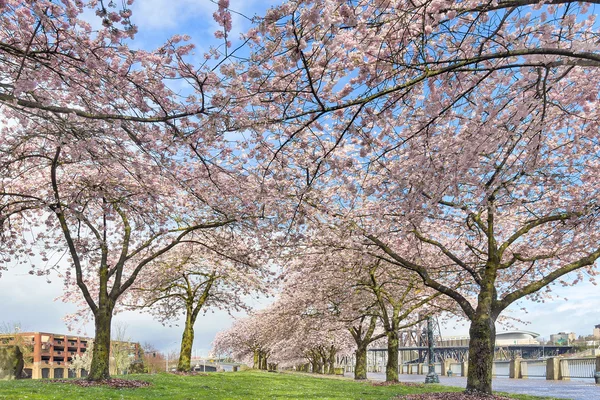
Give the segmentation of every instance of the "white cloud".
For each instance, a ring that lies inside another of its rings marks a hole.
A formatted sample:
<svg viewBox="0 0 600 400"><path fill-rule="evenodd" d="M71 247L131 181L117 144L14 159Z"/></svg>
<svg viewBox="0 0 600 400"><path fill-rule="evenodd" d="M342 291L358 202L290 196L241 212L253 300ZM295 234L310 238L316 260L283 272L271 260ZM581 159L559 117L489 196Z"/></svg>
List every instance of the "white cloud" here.
<svg viewBox="0 0 600 400"><path fill-rule="evenodd" d="M61 279L50 276L51 283L46 283L46 277L41 277L29 275L27 266L9 266L0 279L0 323L19 323L23 330L59 333L68 333L94 336L94 328L93 323L75 327L75 331L69 332L63 317L76 311L76 305L53 300L62 295L63 287ZM134 341L142 343L148 342L152 344L159 350L176 350L182 333L183 320L175 321L172 327L166 327L157 322L149 314L130 311L117 314L113 319L113 327L118 323L125 324L127 328L127 335ZM196 335L193 348L200 352L207 353L210 349L212 340L218 331L226 329L232 324L233 320L226 312L215 312L214 314L209 311L205 316L200 315L195 326Z"/></svg>
<svg viewBox="0 0 600 400"><path fill-rule="evenodd" d="M212 13L217 9L216 5L209 1L185 0L144 0L134 2L132 9L133 13L132 20L138 25L145 28L154 29L163 29L179 27L188 23L204 25L208 22L212 21Z"/></svg>

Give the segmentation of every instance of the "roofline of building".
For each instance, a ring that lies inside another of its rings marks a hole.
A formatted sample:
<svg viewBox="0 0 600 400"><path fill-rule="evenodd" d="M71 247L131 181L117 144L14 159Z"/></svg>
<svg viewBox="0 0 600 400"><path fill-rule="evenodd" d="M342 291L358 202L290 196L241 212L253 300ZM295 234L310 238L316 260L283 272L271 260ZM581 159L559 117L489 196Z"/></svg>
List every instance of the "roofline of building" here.
<svg viewBox="0 0 600 400"><path fill-rule="evenodd" d="M4 336L25 335L37 335L35 334L46 335L58 336L67 337L71 337L83 339L93 340L93 338L85 336L83 336L72 334L54 333L50 332L34 331L27 331L25 332L1 333L0 336Z"/></svg>
<svg viewBox="0 0 600 400"><path fill-rule="evenodd" d="M540 334L535 332L529 331L513 330L515 331L510 331L498 332L497 331L496 336L504 334L528 334L532 336L535 338L540 336Z"/></svg>

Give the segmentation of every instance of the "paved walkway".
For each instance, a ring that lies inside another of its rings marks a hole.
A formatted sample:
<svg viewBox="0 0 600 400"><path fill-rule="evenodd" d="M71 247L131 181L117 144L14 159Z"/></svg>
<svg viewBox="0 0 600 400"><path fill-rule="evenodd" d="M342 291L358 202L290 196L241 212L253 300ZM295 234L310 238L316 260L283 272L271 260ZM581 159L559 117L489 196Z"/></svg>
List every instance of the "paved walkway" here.
<svg viewBox="0 0 600 400"><path fill-rule="evenodd" d="M504 392L518 394L525 394L575 400L600 400L600 385L595 385L593 379L566 381L550 381L543 379L522 379L494 378L492 385L494 391ZM442 377L440 379L440 383L447 386L466 387L466 378L460 377ZM399 375L399 380L406 382L424 382L425 375ZM385 380L385 373L369 373L368 378L374 380L381 381Z"/></svg>

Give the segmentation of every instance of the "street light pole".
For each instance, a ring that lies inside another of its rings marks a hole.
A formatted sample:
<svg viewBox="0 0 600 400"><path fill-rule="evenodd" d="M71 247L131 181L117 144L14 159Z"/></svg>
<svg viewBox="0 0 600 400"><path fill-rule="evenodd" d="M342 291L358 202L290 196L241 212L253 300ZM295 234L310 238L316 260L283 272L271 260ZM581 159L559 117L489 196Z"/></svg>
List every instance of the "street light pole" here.
<svg viewBox="0 0 600 400"><path fill-rule="evenodd" d="M433 323L432 321L433 319L430 315L427 320L427 326L428 348L428 358L429 368L428 373L425 380L425 383L440 383L439 378L435 371L435 366L433 360L433 349L434 345L433 330Z"/></svg>
<svg viewBox="0 0 600 400"><path fill-rule="evenodd" d="M169 352L170 346L171 346L176 343L178 343L177 341L173 341L167 345L165 353L166 355L165 371L168 372L169 372Z"/></svg>

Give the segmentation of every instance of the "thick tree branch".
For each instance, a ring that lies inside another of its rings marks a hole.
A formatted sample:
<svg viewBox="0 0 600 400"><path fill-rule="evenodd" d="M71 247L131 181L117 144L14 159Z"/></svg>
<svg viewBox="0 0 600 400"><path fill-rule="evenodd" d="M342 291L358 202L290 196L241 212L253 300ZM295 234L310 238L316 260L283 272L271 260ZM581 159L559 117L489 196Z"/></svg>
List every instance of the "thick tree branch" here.
<svg viewBox="0 0 600 400"><path fill-rule="evenodd" d="M468 300L455 290L438 282L430 277L426 268L420 265L410 262L397 254L381 241L373 235L366 234L365 237L370 240L394 260L396 264L415 272L420 276L426 286L430 287L450 297L456 301L468 317L472 317L474 315L475 311Z"/></svg>

